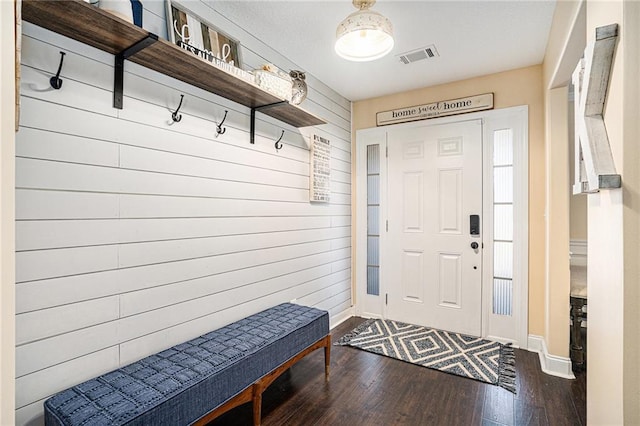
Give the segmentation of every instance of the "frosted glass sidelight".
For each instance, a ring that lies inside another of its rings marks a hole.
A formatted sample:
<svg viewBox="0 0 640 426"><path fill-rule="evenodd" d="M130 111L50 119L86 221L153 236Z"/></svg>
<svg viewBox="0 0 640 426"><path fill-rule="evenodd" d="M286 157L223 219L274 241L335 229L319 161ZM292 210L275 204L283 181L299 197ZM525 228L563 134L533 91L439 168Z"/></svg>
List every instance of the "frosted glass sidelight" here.
<svg viewBox="0 0 640 426"><path fill-rule="evenodd" d="M513 279L513 242L494 242L494 278L506 278Z"/></svg>
<svg viewBox="0 0 640 426"><path fill-rule="evenodd" d="M379 198L380 198L380 175L369 175L367 178L367 205L378 205L380 202Z"/></svg>
<svg viewBox="0 0 640 426"><path fill-rule="evenodd" d="M368 206L367 211L368 209L367 226L367 235L379 235L379 206Z"/></svg>
<svg viewBox="0 0 640 426"><path fill-rule="evenodd" d="M494 277L493 284L493 313L499 315L512 315L513 296L513 230L514 226L513 205L513 130L508 128L494 131L493 138L493 193L494 197L493 222L494 240L493 273Z"/></svg>
<svg viewBox="0 0 640 426"><path fill-rule="evenodd" d="M367 175L375 174L379 174L380 157L379 152L380 148L379 145L368 145L367 148Z"/></svg>
<svg viewBox="0 0 640 426"><path fill-rule="evenodd" d="M494 132L494 158L493 162L494 166L505 165L513 165L513 133L512 129L502 129Z"/></svg>
<svg viewBox="0 0 640 426"><path fill-rule="evenodd" d="M379 295L379 268L376 266L368 266L367 269L367 294L372 295Z"/></svg>
<svg viewBox="0 0 640 426"><path fill-rule="evenodd" d="M379 236L367 236L367 264L370 266L379 266Z"/></svg>
<svg viewBox="0 0 640 426"><path fill-rule="evenodd" d="M494 167L494 203L513 203L513 169L512 165L507 167Z"/></svg>
<svg viewBox="0 0 640 426"><path fill-rule="evenodd" d="M513 295L513 284L512 280L506 279L499 279L495 278L493 284L493 313L499 315L512 315Z"/></svg>
<svg viewBox="0 0 640 426"><path fill-rule="evenodd" d="M379 244L380 198L380 164L379 145L369 145L367 148L367 265L367 294L372 295L379 295Z"/></svg>
<svg viewBox="0 0 640 426"><path fill-rule="evenodd" d="M494 205L494 240L502 240L513 241L513 204Z"/></svg>

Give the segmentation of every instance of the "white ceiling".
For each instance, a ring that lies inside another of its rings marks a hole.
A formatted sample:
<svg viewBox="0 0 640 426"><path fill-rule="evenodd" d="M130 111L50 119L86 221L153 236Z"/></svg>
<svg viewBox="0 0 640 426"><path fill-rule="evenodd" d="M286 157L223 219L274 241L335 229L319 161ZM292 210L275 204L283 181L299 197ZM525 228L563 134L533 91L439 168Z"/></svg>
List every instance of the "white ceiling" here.
<svg viewBox="0 0 640 426"><path fill-rule="evenodd" d="M339 22L355 10L350 0L319 1L243 0L211 1L213 8L263 41L346 98L354 101L542 63L556 0L454 1L419 1L379 0L373 8L390 19L394 27L395 46L390 55L376 61L360 63L346 61L338 56L333 49L336 28ZM403 65L396 55L426 46L434 43L441 57Z"/></svg>

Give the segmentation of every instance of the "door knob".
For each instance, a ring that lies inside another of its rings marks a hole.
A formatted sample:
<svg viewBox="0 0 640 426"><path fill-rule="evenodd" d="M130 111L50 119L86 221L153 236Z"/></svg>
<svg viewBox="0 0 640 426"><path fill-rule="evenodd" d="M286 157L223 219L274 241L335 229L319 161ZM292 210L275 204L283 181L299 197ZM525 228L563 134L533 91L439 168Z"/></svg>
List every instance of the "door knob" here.
<svg viewBox="0 0 640 426"><path fill-rule="evenodd" d="M471 246L471 248L475 250L478 249L479 246L477 242L472 242L470 246Z"/></svg>

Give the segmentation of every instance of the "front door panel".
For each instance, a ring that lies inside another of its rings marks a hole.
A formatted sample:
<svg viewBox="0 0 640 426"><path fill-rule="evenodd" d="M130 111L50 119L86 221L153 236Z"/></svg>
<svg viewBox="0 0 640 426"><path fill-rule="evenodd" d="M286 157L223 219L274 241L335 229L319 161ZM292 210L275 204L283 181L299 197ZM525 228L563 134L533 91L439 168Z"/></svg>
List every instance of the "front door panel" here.
<svg viewBox="0 0 640 426"><path fill-rule="evenodd" d="M383 276L388 297L386 316L391 319L479 336L481 332L481 279L482 275L481 230L472 236L470 217L482 213L482 127L480 119L466 122L389 131L387 135L388 157L387 205L388 235L384 250ZM476 250L470 246L474 241L479 245Z"/></svg>

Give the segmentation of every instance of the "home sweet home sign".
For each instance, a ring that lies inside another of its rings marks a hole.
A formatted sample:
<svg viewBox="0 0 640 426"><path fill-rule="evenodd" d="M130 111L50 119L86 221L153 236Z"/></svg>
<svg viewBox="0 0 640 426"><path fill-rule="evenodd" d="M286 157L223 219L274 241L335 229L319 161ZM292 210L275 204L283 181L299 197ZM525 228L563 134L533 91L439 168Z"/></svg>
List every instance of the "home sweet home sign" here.
<svg viewBox="0 0 640 426"><path fill-rule="evenodd" d="M378 112L376 118L377 126L381 126L434 118L491 109L493 108L493 93L489 93L479 95L455 99L436 102L428 104L408 107L381 112Z"/></svg>

